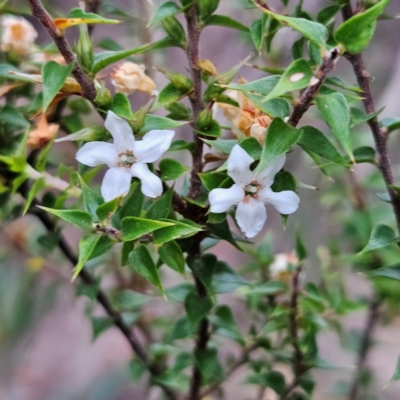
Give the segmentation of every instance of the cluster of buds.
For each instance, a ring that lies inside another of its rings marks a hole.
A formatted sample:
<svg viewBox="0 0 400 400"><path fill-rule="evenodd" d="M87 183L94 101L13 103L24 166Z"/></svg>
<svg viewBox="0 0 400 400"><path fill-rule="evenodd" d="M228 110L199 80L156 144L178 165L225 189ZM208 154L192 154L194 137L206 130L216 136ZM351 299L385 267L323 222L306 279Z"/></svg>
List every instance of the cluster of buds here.
<svg viewBox="0 0 400 400"><path fill-rule="evenodd" d="M217 103L217 107L223 109L225 117L240 131L248 137L253 137L261 144L263 144L265 140L267 128L272 121L270 117L263 113L240 91L229 90L224 93L239 103L239 107L224 103ZM247 82L244 78L240 77L238 80L237 84L243 84Z"/></svg>
<svg viewBox="0 0 400 400"><path fill-rule="evenodd" d="M156 88L154 81L144 74L145 67L131 62L125 62L115 69L111 74L111 82L115 87L117 91L127 95L131 94L138 90L145 93L152 94Z"/></svg>
<svg viewBox="0 0 400 400"><path fill-rule="evenodd" d="M9 15L6 15L1 18L1 50L5 52L8 51L13 51L20 55L25 55L31 52L34 42L38 35L32 24L23 18Z"/></svg>

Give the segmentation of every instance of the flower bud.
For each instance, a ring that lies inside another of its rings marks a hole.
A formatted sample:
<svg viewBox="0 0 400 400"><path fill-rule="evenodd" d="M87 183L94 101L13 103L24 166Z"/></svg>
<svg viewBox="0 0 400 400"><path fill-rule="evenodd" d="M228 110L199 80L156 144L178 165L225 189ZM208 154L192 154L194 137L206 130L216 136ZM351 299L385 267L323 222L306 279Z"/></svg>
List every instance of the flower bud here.
<svg viewBox="0 0 400 400"><path fill-rule="evenodd" d="M103 127L99 127L88 127L81 130L77 132L55 140L55 142L74 141L81 140L86 142L95 141L102 141L106 139L110 136L107 130Z"/></svg>
<svg viewBox="0 0 400 400"><path fill-rule="evenodd" d="M1 18L1 51L8 51L12 50L21 55L25 55L32 50L34 41L38 35L32 24L23 18L9 15L6 15Z"/></svg>
<svg viewBox="0 0 400 400"><path fill-rule="evenodd" d="M90 38L88 32L86 24L80 27L80 35L77 44L76 48L78 60L79 63L83 68L85 72L90 73L92 69L93 63L93 46Z"/></svg>
<svg viewBox="0 0 400 400"><path fill-rule="evenodd" d="M126 95L129 95L133 93L137 90L145 93L152 94L156 87L156 86L153 80L144 74L145 67L131 62L125 62L114 70L111 74L111 82L115 87L117 92L120 92Z"/></svg>
<svg viewBox="0 0 400 400"><path fill-rule="evenodd" d="M161 24L166 33L173 39L183 46L186 46L187 43L186 36L185 32L182 26L179 22L175 17L169 17L169 18L162 19Z"/></svg>
<svg viewBox="0 0 400 400"><path fill-rule="evenodd" d="M298 258L292 253L280 253L275 255L274 261L272 263L269 267L270 275L272 279L287 282L290 280L293 275L293 267L298 264Z"/></svg>
<svg viewBox="0 0 400 400"><path fill-rule="evenodd" d="M112 100L112 96L110 92L105 86L105 85L100 83L97 81L95 81L95 85L97 93L94 101L98 106L106 108L109 106Z"/></svg>
<svg viewBox="0 0 400 400"><path fill-rule="evenodd" d="M205 109L199 114L196 125L200 130L207 130L211 124L213 120L213 114L212 110L208 109Z"/></svg>
<svg viewBox="0 0 400 400"><path fill-rule="evenodd" d="M193 85L191 79L184 75L178 73L166 72L165 71L165 76L169 79L175 88L184 93L190 92L193 87Z"/></svg>
<svg viewBox="0 0 400 400"><path fill-rule="evenodd" d="M217 77L218 74L217 73L216 67L214 65L210 60L204 59L205 60L200 60L198 63L198 67L205 75L209 75L215 77Z"/></svg>

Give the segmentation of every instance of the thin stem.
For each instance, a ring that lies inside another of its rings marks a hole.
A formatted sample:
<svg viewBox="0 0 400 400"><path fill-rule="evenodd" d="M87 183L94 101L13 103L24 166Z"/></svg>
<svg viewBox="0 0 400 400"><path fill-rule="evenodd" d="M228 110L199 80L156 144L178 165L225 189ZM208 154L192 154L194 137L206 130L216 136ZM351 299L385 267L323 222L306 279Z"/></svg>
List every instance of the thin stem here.
<svg viewBox="0 0 400 400"><path fill-rule="evenodd" d="M243 350L241 355L238 359L229 369L225 374L224 379L216 381L210 386L201 392L200 398L204 398L219 388L235 371L248 362L250 354L259 347L259 343L254 343Z"/></svg>
<svg viewBox="0 0 400 400"><path fill-rule="evenodd" d="M198 67L199 59L199 45L201 29L200 25L198 23L198 8L197 1L194 1L192 5L185 15L187 24L188 41L187 54L189 65L193 86L193 91L189 98L191 103L193 116L192 127L196 125L197 119L203 108L202 99L202 91L201 72ZM202 171L203 165L202 159L203 155L203 142L199 136L194 132L196 147L192 154L193 158L193 165L191 173L191 185L188 197L194 199L198 197L200 191L201 183L198 173Z"/></svg>
<svg viewBox="0 0 400 400"><path fill-rule="evenodd" d="M40 21L44 28L51 37L52 38L60 53L64 57L66 64L74 63L74 67L72 73L75 78L80 85L82 89L84 96L93 103L96 96L96 90L93 83L86 75L78 63L68 43L54 23L53 19L44 7L40 0L28 0L31 6L32 14L35 17Z"/></svg>
<svg viewBox="0 0 400 400"><path fill-rule="evenodd" d="M396 219L398 231L400 232L400 195L390 187L395 184L395 182L388 154L387 143L387 135L385 129L380 127L378 119L375 115L368 122L368 124L372 133L378 157L378 166L381 172L388 192L390 196L393 210ZM361 54L346 54L345 56L352 65L357 81L363 93L363 102L366 113L369 115L375 114L375 108L370 83L370 77L365 68L363 59ZM350 4L346 4L342 9L342 14L344 21L350 18L354 15Z"/></svg>
<svg viewBox="0 0 400 400"><path fill-rule="evenodd" d="M98 302L102 305L108 316L112 318L114 325L119 329L129 342L132 349L137 356L147 368L151 375L156 378L158 376L163 372L163 368L156 364L152 364L145 350L140 343L134 332L124 321L121 315L112 305L105 293L100 289L98 289L96 297ZM32 208L31 212L35 214L49 232L54 232L56 227L52 219L44 212L37 207L39 204L36 200L32 202ZM78 259L63 237L61 237L58 243L59 249L70 262L74 266L78 263ZM79 276L86 285L94 285L96 282L91 273L84 268L80 272ZM163 390L168 399L172 400L176 400L177 396L170 388L159 382L155 378L155 383Z"/></svg>
<svg viewBox="0 0 400 400"><path fill-rule="evenodd" d="M296 126L304 114L309 108L316 94L317 95L320 88L329 72L334 68L338 53L336 49L331 50L333 51L328 52L324 60L318 70L316 71L315 76L319 80L315 84L308 87L303 91L297 103L293 109L288 121L292 126Z"/></svg>
<svg viewBox="0 0 400 400"><path fill-rule="evenodd" d="M369 304L367 320L363 333L359 350L356 371L354 375L353 379L348 396L348 400L355 400L359 399L360 379L365 370L368 353L371 346L372 339L374 330L379 319L380 314L379 312L379 308L381 304L381 299L375 298Z"/></svg>

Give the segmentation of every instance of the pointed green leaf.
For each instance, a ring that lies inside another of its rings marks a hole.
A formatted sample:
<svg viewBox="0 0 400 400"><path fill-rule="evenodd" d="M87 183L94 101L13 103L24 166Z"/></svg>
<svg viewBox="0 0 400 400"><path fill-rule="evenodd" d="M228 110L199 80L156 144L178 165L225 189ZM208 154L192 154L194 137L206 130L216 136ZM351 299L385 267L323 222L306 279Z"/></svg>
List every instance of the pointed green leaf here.
<svg viewBox="0 0 400 400"><path fill-rule="evenodd" d="M156 102L152 108L152 111L157 109L161 107L164 107L171 104L176 102L185 97L189 94L189 92L185 93L183 93L179 90L171 83L169 83L169 84L165 86L159 94Z"/></svg>
<svg viewBox="0 0 400 400"><path fill-rule="evenodd" d="M38 193L46 186L46 183L44 178L39 178L39 179L35 181L35 182L29 191L28 196L26 200L25 206L23 212L24 216L30 207L32 202L35 198Z"/></svg>
<svg viewBox="0 0 400 400"><path fill-rule="evenodd" d="M303 126L302 129L303 133L298 143L302 148L309 150L329 160L342 165L346 165L347 161L340 155L336 149L332 144L321 131L311 126Z"/></svg>
<svg viewBox="0 0 400 400"><path fill-rule="evenodd" d="M73 275L72 280L75 280L83 268L86 263L90 258L98 243L101 237L100 235L94 234L90 234L82 237L79 243L79 253L78 264L75 266Z"/></svg>
<svg viewBox="0 0 400 400"><path fill-rule="evenodd" d="M125 217L122 221L122 234L121 239L124 241L129 241L137 239L143 235L148 234L162 228L170 227L174 225L172 222L156 221L155 220L136 217Z"/></svg>
<svg viewBox="0 0 400 400"><path fill-rule="evenodd" d="M191 329L193 331L195 330L198 324L211 310L213 306L213 302L208 296L204 297L199 297L197 293L191 292L193 293L189 293L185 300L185 307Z"/></svg>
<svg viewBox="0 0 400 400"><path fill-rule="evenodd" d="M98 219L96 211L98 207L104 203L104 201L102 197L91 189L82 178L79 174L79 179L81 187L84 200L85 210L92 216L93 220L94 221L98 221Z"/></svg>
<svg viewBox="0 0 400 400"><path fill-rule="evenodd" d="M145 245L140 245L129 254L129 266L139 273L146 279L151 283L157 287L163 296L165 296L165 294L159 274L158 270L148 249Z"/></svg>
<svg viewBox="0 0 400 400"><path fill-rule="evenodd" d="M228 16L222 15L216 15L216 14L207 19L207 24L205 25L210 26L212 25L235 29L248 33L249 32L249 28L237 21Z"/></svg>
<svg viewBox="0 0 400 400"><path fill-rule="evenodd" d="M368 243L358 254L363 254L369 251L376 250L390 245L396 243L400 243L400 237L396 237L394 231L389 227L385 225L379 225L373 229Z"/></svg>
<svg viewBox="0 0 400 400"><path fill-rule="evenodd" d="M96 213L100 221L104 222L105 221L109 220L111 217L115 212L118 207L119 203L119 197L108 202L102 204L97 208Z"/></svg>
<svg viewBox="0 0 400 400"><path fill-rule="evenodd" d="M143 127L139 130L142 132L148 132L152 130L166 130L188 124L188 121L179 121L168 118L156 115L150 114L146 114L145 121Z"/></svg>
<svg viewBox="0 0 400 400"><path fill-rule="evenodd" d="M335 92L328 95L320 95L316 96L315 101L318 109L330 127L348 155L353 159L353 155L351 143L351 139L349 127L350 125L350 113L348 104L344 95L338 92Z"/></svg>
<svg viewBox="0 0 400 400"><path fill-rule="evenodd" d="M85 19L89 19L91 20L91 24L95 23L108 24L117 24L121 21L118 20L105 18L97 14L93 13L89 13L80 8L76 8L72 10L71 10L67 17L70 18Z"/></svg>
<svg viewBox="0 0 400 400"><path fill-rule="evenodd" d="M297 59L287 68L272 91L265 97L264 102L280 96L288 92L302 89L308 86L310 86L313 73L307 61L303 59Z"/></svg>
<svg viewBox="0 0 400 400"><path fill-rule="evenodd" d="M132 192L128 198L124 202L120 210L120 216L121 220L127 217L140 217L143 206L144 200L144 196L141 190L141 182L137 183L134 183Z"/></svg>
<svg viewBox="0 0 400 400"><path fill-rule="evenodd" d="M260 53L262 46L264 38L265 20L264 15L266 14L263 14L263 18L254 21L251 26L250 31L251 36L255 46L258 52Z"/></svg>
<svg viewBox="0 0 400 400"><path fill-rule="evenodd" d="M395 280L400 281L400 263L389 266L387 266L370 271L366 272L364 272L364 274L370 277L383 277Z"/></svg>
<svg viewBox="0 0 400 400"><path fill-rule="evenodd" d="M266 95L270 94L279 81L281 77L278 75L274 75L270 76L253 81L240 84L235 84L223 85L224 88L228 89L241 91L246 92L255 92L261 94Z"/></svg>
<svg viewBox="0 0 400 400"><path fill-rule="evenodd" d="M186 172L190 170L192 168L184 166L180 163L174 159L166 158L161 161L159 165L160 171L161 172L160 176L161 180L166 181L175 180L177 179Z"/></svg>
<svg viewBox="0 0 400 400"><path fill-rule="evenodd" d="M43 85L43 100L42 111L45 112L52 101L57 94L63 86L66 80L70 74L73 68L73 63L64 66L54 61L49 61L44 65L42 69Z"/></svg>
<svg viewBox="0 0 400 400"><path fill-rule="evenodd" d="M162 261L165 264L182 275L186 274L185 273L185 260L181 249L177 243L173 240L163 244L159 249L158 252Z"/></svg>
<svg viewBox="0 0 400 400"><path fill-rule="evenodd" d="M260 162L256 169L257 172L260 172L270 165L273 160L278 156L284 153L298 142L302 134L302 130L292 127L284 122L279 118L275 118L268 127L266 140L265 140L261 157Z"/></svg>
<svg viewBox="0 0 400 400"><path fill-rule="evenodd" d="M148 210L146 214L146 218L155 220L159 220L162 218L167 218L169 214L171 207L173 188L171 188L167 191L152 204Z"/></svg>
<svg viewBox="0 0 400 400"><path fill-rule="evenodd" d="M203 229L199 225L193 224L185 223L181 221L167 220L163 220L163 222L169 222L174 226L165 227L167 228L162 228L154 232L154 237L153 244L161 244L175 239L189 237L194 235Z"/></svg>
<svg viewBox="0 0 400 400"><path fill-rule="evenodd" d="M149 27L165 19L166 18L174 16L179 13L183 11L182 10L177 4L170 1L166 1L168 2L163 3L157 10L155 14L151 19L148 25L148 27Z"/></svg>
<svg viewBox="0 0 400 400"><path fill-rule="evenodd" d="M246 97L259 109L266 114L272 118L284 118L289 115L290 108L287 100L281 98L277 98L264 102L264 97L259 95L248 93L250 92L243 92Z"/></svg>
<svg viewBox="0 0 400 400"><path fill-rule="evenodd" d="M62 219L79 227L84 228L92 228L92 219L91 215L87 212L79 210L65 210L53 209L41 206L40 208Z"/></svg>
<svg viewBox="0 0 400 400"><path fill-rule="evenodd" d="M365 11L355 15L341 25L336 32L334 36L336 41L344 46L347 51L353 54L359 53L367 47L375 31L377 18L383 13L390 0L382 0Z"/></svg>

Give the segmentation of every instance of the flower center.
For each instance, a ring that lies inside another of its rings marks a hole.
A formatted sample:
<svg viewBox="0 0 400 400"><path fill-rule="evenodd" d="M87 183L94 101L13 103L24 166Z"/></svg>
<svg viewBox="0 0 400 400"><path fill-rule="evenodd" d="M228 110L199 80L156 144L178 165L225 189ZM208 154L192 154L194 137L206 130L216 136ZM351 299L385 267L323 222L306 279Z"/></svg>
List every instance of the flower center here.
<svg viewBox="0 0 400 400"><path fill-rule="evenodd" d="M120 161L118 164L118 166L122 167L129 168L133 165L136 160L132 152L130 151L125 152L127 153L122 153L118 154Z"/></svg>
<svg viewBox="0 0 400 400"><path fill-rule="evenodd" d="M258 199L258 191L262 189L262 186L256 181L254 181L247 185L244 188L246 196L248 196Z"/></svg>

